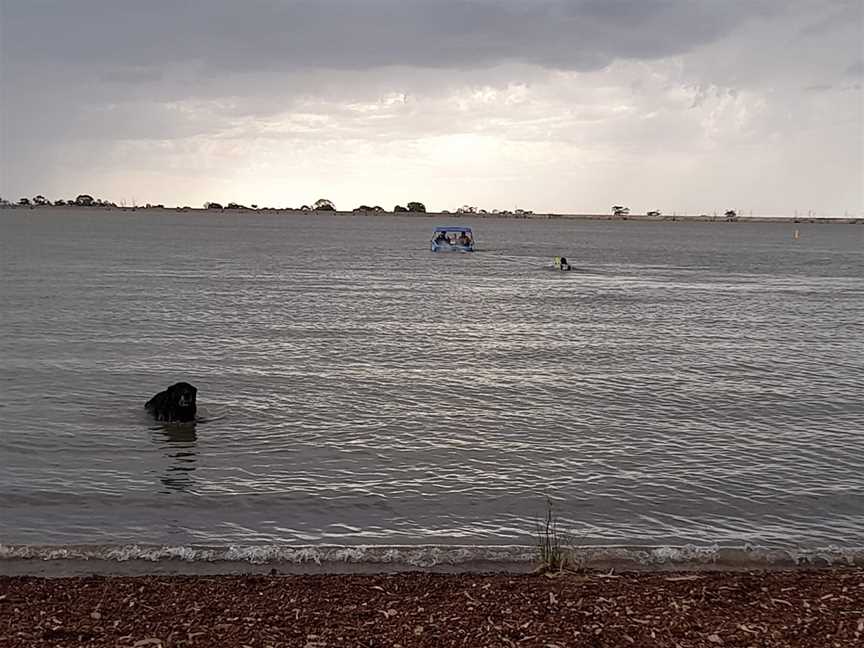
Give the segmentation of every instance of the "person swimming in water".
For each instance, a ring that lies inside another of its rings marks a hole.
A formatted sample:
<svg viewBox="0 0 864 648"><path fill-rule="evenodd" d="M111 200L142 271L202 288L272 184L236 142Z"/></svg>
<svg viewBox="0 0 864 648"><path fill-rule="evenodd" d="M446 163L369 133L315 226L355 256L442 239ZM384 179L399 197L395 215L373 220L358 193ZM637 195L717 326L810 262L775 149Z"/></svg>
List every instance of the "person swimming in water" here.
<svg viewBox="0 0 864 648"><path fill-rule="evenodd" d="M572 269L567 260L566 257L560 256L561 257L556 256L553 261L554 261L554 265L555 269L562 271L568 271Z"/></svg>

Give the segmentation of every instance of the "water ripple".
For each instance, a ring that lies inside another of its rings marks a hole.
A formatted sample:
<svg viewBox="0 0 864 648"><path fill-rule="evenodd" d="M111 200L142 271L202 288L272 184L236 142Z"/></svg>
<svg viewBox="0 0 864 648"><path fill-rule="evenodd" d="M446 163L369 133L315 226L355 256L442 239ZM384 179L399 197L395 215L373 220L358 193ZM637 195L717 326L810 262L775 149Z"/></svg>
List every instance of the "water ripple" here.
<svg viewBox="0 0 864 648"><path fill-rule="evenodd" d="M800 225L802 238L793 244L784 225L641 224L481 220L474 226L483 251L471 255L431 255L424 246L432 220L407 218L161 215L109 217L76 212L3 212L0 341L0 543L306 544L529 543L548 494L569 533L585 544L864 546L864 409L859 382L864 372L864 242L860 227ZM141 408L147 397L178 379L196 383L204 422L185 430L153 425ZM564 251L580 270L564 275L550 270L551 257Z"/></svg>

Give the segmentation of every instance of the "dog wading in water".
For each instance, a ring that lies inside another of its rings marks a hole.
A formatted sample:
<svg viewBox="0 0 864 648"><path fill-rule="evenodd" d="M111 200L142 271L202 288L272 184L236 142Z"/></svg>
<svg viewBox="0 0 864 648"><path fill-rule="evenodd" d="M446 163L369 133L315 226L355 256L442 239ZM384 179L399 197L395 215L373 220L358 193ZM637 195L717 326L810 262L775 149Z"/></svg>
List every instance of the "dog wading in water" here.
<svg viewBox="0 0 864 648"><path fill-rule="evenodd" d="M164 422L195 422L197 409L196 402L197 389L191 384L184 382L178 382L152 397L144 406L156 420Z"/></svg>

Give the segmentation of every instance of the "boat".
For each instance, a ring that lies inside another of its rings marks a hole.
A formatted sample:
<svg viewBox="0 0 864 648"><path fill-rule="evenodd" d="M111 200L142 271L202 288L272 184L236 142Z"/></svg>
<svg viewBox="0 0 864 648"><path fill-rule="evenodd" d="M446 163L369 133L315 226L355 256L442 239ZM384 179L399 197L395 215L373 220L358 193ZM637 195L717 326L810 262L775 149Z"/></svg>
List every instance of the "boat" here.
<svg viewBox="0 0 864 648"><path fill-rule="evenodd" d="M472 229L468 227L446 226L448 227L434 227L432 239L430 243L431 251L436 252L474 252L474 240Z"/></svg>

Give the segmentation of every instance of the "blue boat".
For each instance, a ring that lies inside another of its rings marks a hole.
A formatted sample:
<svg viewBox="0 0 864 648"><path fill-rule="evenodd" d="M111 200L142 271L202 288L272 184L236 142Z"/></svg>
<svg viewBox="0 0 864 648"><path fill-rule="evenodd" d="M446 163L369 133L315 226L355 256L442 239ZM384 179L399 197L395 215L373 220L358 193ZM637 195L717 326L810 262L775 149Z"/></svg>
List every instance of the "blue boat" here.
<svg viewBox="0 0 864 648"><path fill-rule="evenodd" d="M474 240L471 228L467 227L447 227L435 227L433 231L433 237L431 241L431 251L436 252L474 252Z"/></svg>

